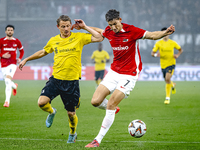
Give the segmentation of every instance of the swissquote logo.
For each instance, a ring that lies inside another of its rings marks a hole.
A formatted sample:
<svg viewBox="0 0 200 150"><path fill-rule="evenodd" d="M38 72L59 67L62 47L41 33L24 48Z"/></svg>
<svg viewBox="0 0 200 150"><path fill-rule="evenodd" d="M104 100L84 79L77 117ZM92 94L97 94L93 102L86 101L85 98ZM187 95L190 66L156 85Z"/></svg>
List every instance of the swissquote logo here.
<svg viewBox="0 0 200 150"><path fill-rule="evenodd" d="M127 46L121 47L121 45L118 47L112 47L113 50L128 50L130 48Z"/></svg>

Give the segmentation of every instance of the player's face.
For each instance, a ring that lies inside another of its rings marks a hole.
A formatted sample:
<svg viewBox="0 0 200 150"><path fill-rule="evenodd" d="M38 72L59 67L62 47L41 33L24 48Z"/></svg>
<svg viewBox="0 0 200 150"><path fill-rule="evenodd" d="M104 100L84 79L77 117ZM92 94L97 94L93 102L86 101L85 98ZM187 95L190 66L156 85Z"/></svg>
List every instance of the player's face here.
<svg viewBox="0 0 200 150"><path fill-rule="evenodd" d="M14 33L14 29L11 27L7 27L7 28L5 32L8 37L12 37Z"/></svg>
<svg viewBox="0 0 200 150"><path fill-rule="evenodd" d="M122 19L120 18L118 19L114 19L108 22L109 27L110 25L111 30L112 30L116 33L120 32L122 28L122 24L121 23Z"/></svg>
<svg viewBox="0 0 200 150"><path fill-rule="evenodd" d="M61 19L59 26L58 27L60 31L61 37L63 36L64 37L69 37L70 35L71 29L71 25L70 21L62 21Z"/></svg>

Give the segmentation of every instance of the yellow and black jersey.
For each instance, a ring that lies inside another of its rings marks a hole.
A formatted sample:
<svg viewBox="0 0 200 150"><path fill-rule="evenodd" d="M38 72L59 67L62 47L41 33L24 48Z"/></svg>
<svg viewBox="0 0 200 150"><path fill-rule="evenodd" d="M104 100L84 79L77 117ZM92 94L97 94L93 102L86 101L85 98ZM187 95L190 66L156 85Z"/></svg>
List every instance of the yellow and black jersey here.
<svg viewBox="0 0 200 150"><path fill-rule="evenodd" d="M160 64L162 69L167 68L165 67L171 66L176 64L176 59L174 57L174 48L178 50L181 48L176 42L170 39L168 41L164 41L163 39L161 40L156 42L155 46L154 44L153 52L157 52L159 49L160 57Z"/></svg>
<svg viewBox="0 0 200 150"><path fill-rule="evenodd" d="M75 33L71 32L71 35L67 38L62 38L61 39L60 34L56 36L51 38L48 42L44 48L44 49L47 53L51 53L54 52L54 58L53 71L52 76L53 74L54 78L61 80L79 80L79 79L81 76L81 57L83 46L87 44L91 43L91 36L93 35L86 33L79 33L81 32Z"/></svg>

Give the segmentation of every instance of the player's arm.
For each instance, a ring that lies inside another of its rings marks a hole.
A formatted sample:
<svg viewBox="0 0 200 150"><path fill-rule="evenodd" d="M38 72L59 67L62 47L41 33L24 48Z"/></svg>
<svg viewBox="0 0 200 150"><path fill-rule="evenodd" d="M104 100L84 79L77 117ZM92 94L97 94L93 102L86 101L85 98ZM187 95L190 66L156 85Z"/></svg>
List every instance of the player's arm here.
<svg viewBox="0 0 200 150"><path fill-rule="evenodd" d="M160 53L158 52L157 52L159 48L157 43L156 43L153 48L151 54L152 57L160 57Z"/></svg>
<svg viewBox="0 0 200 150"><path fill-rule="evenodd" d="M180 51L176 54L174 54L174 58L176 59L181 55L183 51L181 47L178 51Z"/></svg>
<svg viewBox="0 0 200 150"><path fill-rule="evenodd" d="M75 19L76 25L75 29L76 27L79 28L84 29L85 30L92 34L91 41L94 42L99 42L103 41L103 38L100 33L91 28L85 24L83 20L79 19Z"/></svg>
<svg viewBox="0 0 200 150"><path fill-rule="evenodd" d="M152 57L160 57L160 53L158 52L156 52L152 51L151 54Z"/></svg>
<svg viewBox="0 0 200 150"><path fill-rule="evenodd" d="M167 30L161 31L157 31L151 32L147 31L145 35L144 39L147 39L156 40L168 35L169 35L175 32L175 28L172 24L171 26L166 29Z"/></svg>
<svg viewBox="0 0 200 150"><path fill-rule="evenodd" d="M39 51L38 51L32 55L26 58L22 61L21 61L19 65L19 69L22 70L23 66L25 65L27 61L38 59L47 55L48 54L44 49Z"/></svg>
<svg viewBox="0 0 200 150"><path fill-rule="evenodd" d="M8 58L7 59L11 57L11 53L10 55L9 52L7 52L3 54L0 53L0 57L4 58Z"/></svg>

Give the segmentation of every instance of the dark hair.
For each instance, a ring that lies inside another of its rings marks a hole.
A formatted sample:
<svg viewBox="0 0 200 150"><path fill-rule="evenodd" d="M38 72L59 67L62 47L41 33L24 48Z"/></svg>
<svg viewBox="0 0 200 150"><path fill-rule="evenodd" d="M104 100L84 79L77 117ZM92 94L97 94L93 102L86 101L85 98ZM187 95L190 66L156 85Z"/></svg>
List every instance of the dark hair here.
<svg viewBox="0 0 200 150"><path fill-rule="evenodd" d="M167 29L167 27L164 27L160 30L163 31Z"/></svg>
<svg viewBox="0 0 200 150"><path fill-rule="evenodd" d="M106 14L105 17L107 22L111 21L115 19L119 19L120 17L120 12L114 9L110 9Z"/></svg>
<svg viewBox="0 0 200 150"><path fill-rule="evenodd" d="M69 16L65 15L61 15L57 20L57 23L58 27L61 20L64 21L70 21L71 24L71 18L70 20Z"/></svg>
<svg viewBox="0 0 200 150"><path fill-rule="evenodd" d="M13 30L16 28L12 25L8 25L5 27L5 32L9 26L10 27L14 29Z"/></svg>

